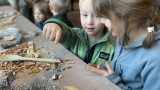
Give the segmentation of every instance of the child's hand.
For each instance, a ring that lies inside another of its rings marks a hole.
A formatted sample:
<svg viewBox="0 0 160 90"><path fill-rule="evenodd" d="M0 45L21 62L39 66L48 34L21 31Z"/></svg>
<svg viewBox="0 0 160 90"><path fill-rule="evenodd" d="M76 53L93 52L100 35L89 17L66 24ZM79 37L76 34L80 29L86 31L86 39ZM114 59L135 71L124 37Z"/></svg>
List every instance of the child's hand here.
<svg viewBox="0 0 160 90"><path fill-rule="evenodd" d="M106 63L105 66L105 68L101 66L101 64L100 64L96 66L95 66L91 64L89 64L87 65L87 69L92 72L100 74L105 77L113 73L113 71L109 63Z"/></svg>
<svg viewBox="0 0 160 90"><path fill-rule="evenodd" d="M62 31L61 27L57 24L53 23L49 23L45 25L43 29L43 36L48 39L55 42L56 43L58 43L60 40L62 35Z"/></svg>

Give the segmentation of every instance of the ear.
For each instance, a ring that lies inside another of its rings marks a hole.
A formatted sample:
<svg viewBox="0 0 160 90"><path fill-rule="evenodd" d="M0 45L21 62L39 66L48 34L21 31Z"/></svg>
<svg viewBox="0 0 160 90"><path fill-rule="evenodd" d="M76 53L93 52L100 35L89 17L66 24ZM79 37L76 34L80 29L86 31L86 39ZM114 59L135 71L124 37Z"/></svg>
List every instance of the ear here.
<svg viewBox="0 0 160 90"><path fill-rule="evenodd" d="M108 29L110 32L111 28L111 21L110 20L105 18L101 18L101 23L105 24L105 25Z"/></svg>

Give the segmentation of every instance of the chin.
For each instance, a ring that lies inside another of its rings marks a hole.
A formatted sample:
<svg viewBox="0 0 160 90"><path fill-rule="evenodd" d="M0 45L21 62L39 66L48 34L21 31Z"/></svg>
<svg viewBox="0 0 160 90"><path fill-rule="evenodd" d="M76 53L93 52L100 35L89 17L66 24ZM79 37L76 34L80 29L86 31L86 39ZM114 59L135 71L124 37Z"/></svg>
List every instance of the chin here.
<svg viewBox="0 0 160 90"><path fill-rule="evenodd" d="M39 20L35 22L39 23L42 21Z"/></svg>
<svg viewBox="0 0 160 90"><path fill-rule="evenodd" d="M88 33L89 36L95 36L97 34L93 33Z"/></svg>

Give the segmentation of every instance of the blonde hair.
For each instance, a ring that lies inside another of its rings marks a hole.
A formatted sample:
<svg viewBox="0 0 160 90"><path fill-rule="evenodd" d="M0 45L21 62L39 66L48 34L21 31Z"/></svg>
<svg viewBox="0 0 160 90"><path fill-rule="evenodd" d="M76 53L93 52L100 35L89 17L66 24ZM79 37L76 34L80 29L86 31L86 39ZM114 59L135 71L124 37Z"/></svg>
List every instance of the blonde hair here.
<svg viewBox="0 0 160 90"><path fill-rule="evenodd" d="M79 9L83 3L85 0L79 0ZM92 8L93 6L93 0L91 0Z"/></svg>
<svg viewBox="0 0 160 90"><path fill-rule="evenodd" d="M37 7L45 16L47 20L49 18L53 15L52 14L50 10L49 6L47 2L42 1L37 3L36 3L33 8L33 12Z"/></svg>
<svg viewBox="0 0 160 90"><path fill-rule="evenodd" d="M67 12L69 8L70 2L70 0L49 0L49 5L52 12L53 9L54 12L61 13Z"/></svg>
<svg viewBox="0 0 160 90"><path fill-rule="evenodd" d="M81 6L84 0L79 0L79 8Z"/></svg>

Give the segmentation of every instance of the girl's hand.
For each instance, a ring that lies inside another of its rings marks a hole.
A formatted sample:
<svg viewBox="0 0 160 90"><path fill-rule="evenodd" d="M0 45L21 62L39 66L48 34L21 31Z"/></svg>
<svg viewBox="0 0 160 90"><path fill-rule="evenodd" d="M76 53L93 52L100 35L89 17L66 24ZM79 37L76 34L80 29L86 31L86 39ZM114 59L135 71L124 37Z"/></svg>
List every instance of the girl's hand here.
<svg viewBox="0 0 160 90"><path fill-rule="evenodd" d="M109 63L105 63L105 66L103 66L100 64L96 66L92 65L93 64L88 64L87 67L88 70L92 72L100 74L105 77L113 73L113 71Z"/></svg>
<svg viewBox="0 0 160 90"><path fill-rule="evenodd" d="M62 36L62 31L61 27L57 24L53 23L48 23L47 25L46 23L43 29L43 36L48 39L55 42L56 43L58 43L60 40Z"/></svg>

